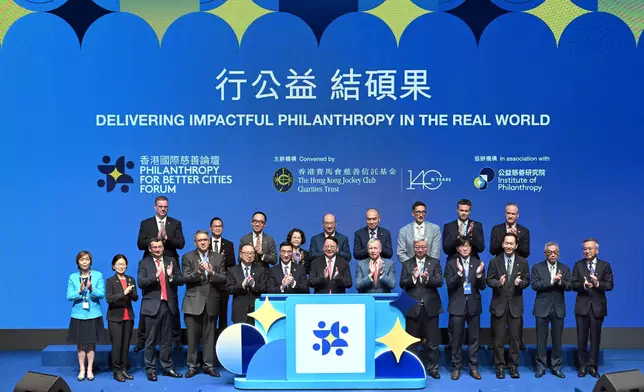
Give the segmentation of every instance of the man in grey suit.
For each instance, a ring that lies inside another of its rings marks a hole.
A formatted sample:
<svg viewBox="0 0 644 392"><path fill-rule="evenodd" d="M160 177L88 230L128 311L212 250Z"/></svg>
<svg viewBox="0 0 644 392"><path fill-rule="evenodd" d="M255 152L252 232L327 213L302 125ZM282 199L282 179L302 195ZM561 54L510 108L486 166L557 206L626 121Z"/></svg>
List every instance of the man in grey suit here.
<svg viewBox="0 0 644 392"><path fill-rule="evenodd" d="M418 201L413 204L412 209L413 222L401 228L398 235L397 246L397 255L400 262L404 262L415 257L414 246L414 238L424 238L427 243L427 256L438 259L440 258L441 236L440 229L438 225L425 221L427 211L426 206L423 202Z"/></svg>
<svg viewBox="0 0 644 392"><path fill-rule="evenodd" d="M388 259L384 260L381 257L382 245L379 239L370 239L367 243L369 258L364 260L359 260L356 270L356 287L360 293L390 293L396 284L396 280L395 269L392 261Z"/></svg>
<svg viewBox="0 0 644 392"><path fill-rule="evenodd" d="M251 245L255 250L255 262L262 266L268 270L270 265L276 265L278 261L275 241L272 237L264 233L264 229L267 221L266 213L258 211L253 214L251 223L252 225L252 232L245 235L240 239L239 248L240 253L243 245Z"/></svg>
<svg viewBox="0 0 644 392"><path fill-rule="evenodd" d="M185 377L190 378L196 375L199 367L197 362L200 340L203 339L203 351L204 373L217 378L221 375L215 370L214 359L215 325L219 312L219 300L220 292L218 288L219 284L226 282L226 269L222 255L210 250L210 239L207 231L198 230L194 237L196 249L182 256L183 281L187 288L183 299L182 308L185 317L188 339L188 345L187 362L189 369Z"/></svg>

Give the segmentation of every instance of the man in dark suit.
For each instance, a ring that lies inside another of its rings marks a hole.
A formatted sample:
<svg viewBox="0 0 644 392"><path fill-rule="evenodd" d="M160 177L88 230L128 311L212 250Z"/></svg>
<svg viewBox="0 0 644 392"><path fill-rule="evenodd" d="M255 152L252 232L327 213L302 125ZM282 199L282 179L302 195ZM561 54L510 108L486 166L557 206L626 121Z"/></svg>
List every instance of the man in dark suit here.
<svg viewBox="0 0 644 392"><path fill-rule="evenodd" d="M494 356L496 371L496 377L500 379L505 378L505 370L506 364L504 352L506 330L509 331L510 348L509 353L509 359L510 377L519 379L518 365L520 340L519 336L523 313L523 290L530 285L530 271L527 261L516 253L518 239L516 234L509 232L504 235L503 245L504 253L497 256L490 263L487 276L487 285L493 289L493 294L490 306L490 311L492 316L494 333L496 338Z"/></svg>
<svg viewBox="0 0 644 392"><path fill-rule="evenodd" d="M366 211L366 218L367 226L362 228L355 232L354 237L353 257L357 260L364 260L369 258L368 246L367 244L370 239L378 239L382 245L381 257L384 259L391 259L393 255L393 249L390 231L379 226L381 218L377 209L371 208Z"/></svg>
<svg viewBox="0 0 644 392"><path fill-rule="evenodd" d="M177 287L183 284L180 267L176 259L164 255L164 248L162 239L151 239L149 245L149 255L139 262L137 279L139 288L143 291L141 313L145 321L146 338L144 351L145 365L148 380L157 382L156 369L156 344L158 338L160 349L159 357L163 375L180 379L183 375L174 371L171 355L172 334L171 323L171 317L179 314L177 295Z"/></svg>
<svg viewBox="0 0 644 392"><path fill-rule="evenodd" d="M293 250L291 243L285 241L280 244L280 265L271 268L268 279L268 292L278 294L289 293L287 294L295 293L310 294L309 286L306 274L306 269L304 265L299 265L292 262Z"/></svg>
<svg viewBox="0 0 644 392"><path fill-rule="evenodd" d="M323 219L323 223L324 231L312 237L309 252L309 257L316 259L325 255L324 247L326 238L333 237L336 239L338 247L336 251L339 257L348 262L351 262L351 253L347 236L336 231L336 226L337 222L335 216L331 214L326 214Z"/></svg>
<svg viewBox="0 0 644 392"><path fill-rule="evenodd" d="M452 342L452 361L453 369L451 377L454 381L459 379L462 365L462 348L465 329L465 324L467 320L468 334L469 356L470 375L480 381L481 376L478 370L478 359L480 324L480 316L482 308L480 291L486 288L484 263L473 254L470 240L465 236L458 239L457 253L447 260L445 271L445 279L447 286L449 298L448 312L450 319L450 324L453 329Z"/></svg>
<svg viewBox="0 0 644 392"><path fill-rule="evenodd" d="M252 232L245 235L240 239L239 247L240 253L243 245L250 245L254 247L256 256L255 257L255 262L267 269L278 263L277 256L276 245L274 239L265 233L264 230L267 220L266 214L260 211L253 213L251 224L252 224Z"/></svg>
<svg viewBox="0 0 644 392"><path fill-rule="evenodd" d="M483 252L485 248L484 241L483 224L470 219L471 210L472 204L470 200L462 199L457 202L457 212L458 216L457 220L445 224L443 230L443 250L446 255L448 260L457 254L457 248L460 244L460 239L467 238L471 248L471 254L474 258L479 259L479 254ZM448 343L445 349L449 350L452 345L452 333L453 327L450 321L448 324Z"/></svg>
<svg viewBox="0 0 644 392"><path fill-rule="evenodd" d="M178 250L184 249L185 243L181 221L168 216L168 199L164 196L156 196L154 208L156 212L155 216L141 221L137 243L138 249L144 251L143 258L148 257L149 253L148 245L151 239L158 238L162 240L164 248L164 255L179 260ZM175 349L182 350L180 314L172 315L172 338ZM136 352L142 350L145 345L145 321L142 316L139 321L138 330L138 343L134 350ZM178 309L178 301L176 305Z"/></svg>
<svg viewBox="0 0 644 392"><path fill-rule="evenodd" d="M255 301L261 294L266 292L267 286L267 274L268 270L261 265L254 262L256 258L256 253L253 245L247 244L241 246L239 258L240 263L227 270L227 291L233 296L232 307L232 323L245 323L254 325L254 319L247 314L255 311Z"/></svg>
<svg viewBox="0 0 644 392"><path fill-rule="evenodd" d="M518 224L517 222L519 215L519 209L517 203L509 202L505 208L505 223L494 226L491 233L490 252L494 257L504 253L503 245L505 233L513 233L517 236L518 240L516 253L523 258L527 259L530 254L530 233L527 228ZM523 321L522 319L519 333L520 341L520 349L525 350L526 348L523 342ZM490 344L490 350L494 350L493 344L496 340L494 334L494 329L491 324L491 334L492 344Z"/></svg>
<svg viewBox="0 0 644 392"><path fill-rule="evenodd" d="M234 244L230 241L222 237L224 227L223 220L217 216L210 220L210 229L212 234L211 241L211 250L216 253L220 254L223 258L226 270L236 265ZM226 289L226 281L223 284L217 285L219 292L219 310L217 318L217 324L216 337L218 337L228 324L228 311L229 295Z"/></svg>
<svg viewBox="0 0 644 392"><path fill-rule="evenodd" d="M203 351L204 373L214 377L221 376L215 369L214 358L215 322L219 312L219 290L217 286L225 282L227 278L225 265L221 255L210 250L210 239L207 231L199 230L195 234L194 239L197 249L183 255L182 259L183 275L183 280L187 288L183 299L182 310L184 314L188 338L188 345L187 364L189 368L185 378L191 378L197 374L199 366L197 360L200 342L203 338Z"/></svg>
<svg viewBox="0 0 644 392"><path fill-rule="evenodd" d="M607 315L607 303L606 292L612 290L614 286L612 269L610 263L597 257L599 249L599 242L592 237L583 241L583 252L584 258L575 263L572 273L573 288L577 293L574 312L576 320L579 368L578 377L584 377L587 372L593 377L599 378L598 361L601 338L601 330L604 319ZM587 345L590 336L590 356L588 356Z"/></svg>
<svg viewBox="0 0 644 392"><path fill-rule="evenodd" d="M334 237L327 237L324 241L322 248L324 252L324 256L319 257L314 260L311 267L310 276L310 285L314 290L314 294L324 294L345 293L347 288L351 288L353 284L349 265L348 261L338 255L338 240Z"/></svg>
<svg viewBox="0 0 644 392"><path fill-rule="evenodd" d="M426 339L429 359L426 370L433 379L440 379L439 366L439 346L440 340L439 315L443 312L440 295L437 289L443 286L442 272L439 259L427 256L427 241L423 238L417 238L413 242L415 257L404 261L400 281L400 287L406 291L409 296L420 302L408 310L406 317L406 328L408 333L413 336Z"/></svg>
<svg viewBox="0 0 644 392"><path fill-rule="evenodd" d="M532 288L537 292L534 304L533 313L536 319L537 350L535 378L540 378L544 376L547 365L547 351L548 325L551 324L552 353L551 357L552 373L559 378L566 378L561 370L562 362L562 336L566 312L564 291L571 290L571 273L569 267L558 261L559 255L559 248L557 243L551 241L546 243L544 251L546 260L532 266Z"/></svg>

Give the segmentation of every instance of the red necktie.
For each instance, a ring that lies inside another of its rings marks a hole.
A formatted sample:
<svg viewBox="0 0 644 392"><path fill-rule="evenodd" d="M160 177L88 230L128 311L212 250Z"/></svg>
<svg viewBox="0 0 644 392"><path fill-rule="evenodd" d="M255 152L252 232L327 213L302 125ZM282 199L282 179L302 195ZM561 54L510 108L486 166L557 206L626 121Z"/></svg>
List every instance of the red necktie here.
<svg viewBox="0 0 644 392"><path fill-rule="evenodd" d="M332 260L328 260L328 261L329 279L331 280L333 279L333 275L334 273L333 268L334 264ZM330 286L329 293L330 294L332 294L332 289Z"/></svg>
<svg viewBox="0 0 644 392"><path fill-rule="evenodd" d="M161 274L159 276L160 283L161 287L161 299L166 301L168 300L166 283L164 267L161 261L161 259L157 259L156 262L157 266L158 267L156 268L161 270Z"/></svg>
<svg viewBox="0 0 644 392"><path fill-rule="evenodd" d="M376 287L378 286L379 278L379 264L376 260L375 264L374 279L373 278L374 283L374 287Z"/></svg>

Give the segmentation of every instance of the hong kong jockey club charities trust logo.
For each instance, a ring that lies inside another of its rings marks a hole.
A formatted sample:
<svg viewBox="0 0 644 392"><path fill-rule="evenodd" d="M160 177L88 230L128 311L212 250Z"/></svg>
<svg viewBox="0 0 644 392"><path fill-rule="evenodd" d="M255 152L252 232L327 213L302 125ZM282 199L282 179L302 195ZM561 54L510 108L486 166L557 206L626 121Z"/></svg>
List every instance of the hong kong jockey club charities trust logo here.
<svg viewBox="0 0 644 392"><path fill-rule="evenodd" d="M131 184L135 181L132 176L126 173L127 169L131 170L135 167L134 162L126 160L125 156L120 156L113 164L111 157L106 155L102 159L103 164L97 166L100 173L105 174L105 179L99 179L97 182L98 187L105 187L108 193L113 191L117 184L124 184L120 186L121 192L126 193L130 190L127 184Z"/></svg>
<svg viewBox="0 0 644 392"><path fill-rule="evenodd" d="M323 320L318 323L319 330L314 330L313 333L316 337L320 339L320 343L315 343L312 348L316 351L321 351L323 356L328 354L334 347L336 356L342 356L344 352L343 348L349 347L346 340L341 338L341 334L347 334L350 329L346 326L340 327L340 323L338 322L333 323L329 329L325 329L326 324Z"/></svg>
<svg viewBox="0 0 644 392"><path fill-rule="evenodd" d="M286 192L290 190L293 184L293 175L288 169L284 168L280 168L274 173L273 178L273 183L276 189L281 193Z"/></svg>

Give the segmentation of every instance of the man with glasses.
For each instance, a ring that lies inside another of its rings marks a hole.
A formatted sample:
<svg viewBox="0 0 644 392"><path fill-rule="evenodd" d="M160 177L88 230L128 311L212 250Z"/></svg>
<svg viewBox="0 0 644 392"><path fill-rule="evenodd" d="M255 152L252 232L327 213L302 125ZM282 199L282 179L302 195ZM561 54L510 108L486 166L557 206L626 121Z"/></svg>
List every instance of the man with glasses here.
<svg viewBox="0 0 644 392"><path fill-rule="evenodd" d="M573 288L577 293L576 301L574 310L577 328L578 358L579 364L578 377L584 377L587 373L595 378L599 378L598 361L601 338L601 330L604 319L607 315L607 303L606 292L612 290L614 286L612 267L608 261L598 259L599 243L595 238L589 238L583 241L583 258L575 263L572 274ZM588 354L587 345L590 336L590 357Z"/></svg>
<svg viewBox="0 0 644 392"><path fill-rule="evenodd" d="M562 362L562 338L564 323L564 319L566 315L565 298L564 293L571 289L571 273L569 267L559 261L559 248L557 243L551 241L546 243L544 250L546 260L534 265L532 269L532 288L537 292L532 313L536 319L537 350L535 378L544 377L547 366L547 345L549 324L551 324L551 338L552 344L551 365L552 373L559 378L565 377L561 370Z"/></svg>
<svg viewBox="0 0 644 392"><path fill-rule="evenodd" d="M265 212L258 211L253 214L251 223L252 227L252 232L245 235L240 239L240 252L244 245L250 245L255 249L256 256L254 261L265 268L268 269L270 265L277 265L277 254L275 241L272 237L263 232L266 225L267 219Z"/></svg>
<svg viewBox="0 0 644 392"><path fill-rule="evenodd" d="M425 238L427 249L426 254L433 258L440 259L441 234L439 226L425 220L427 209L425 204L419 200L413 204L412 209L413 222L401 228L398 235L397 246L397 254L399 261L404 262L411 259L415 256L414 243L414 238Z"/></svg>
<svg viewBox="0 0 644 392"><path fill-rule="evenodd" d="M184 315L188 338L187 364L189 369L184 377L189 378L194 377L198 372L200 365L197 358L200 344L203 339L203 353L204 373L214 377L221 377L215 368L214 359L215 323L219 313L219 290L217 286L226 282L227 276L225 264L221 255L210 250L210 240L207 230L198 230L195 234L194 238L196 249L183 255L182 259L183 281L186 286L186 291L183 299L182 310Z"/></svg>
<svg viewBox="0 0 644 392"><path fill-rule="evenodd" d="M310 285L314 290L314 294L335 294L337 293L344 294L348 288L352 287L352 281L350 269L348 261L337 255L338 253L338 240L334 237L327 237L324 241L323 249L324 255L317 258L313 261L310 272Z"/></svg>
<svg viewBox="0 0 644 392"><path fill-rule="evenodd" d="M291 244L285 241L280 244L280 263L271 269L268 278L268 293L289 294L295 293L310 294L309 287L305 266L292 262L293 254L293 249Z"/></svg>
<svg viewBox="0 0 644 392"><path fill-rule="evenodd" d="M156 196L154 205L155 216L146 219L141 222L138 236L137 245L140 250L144 251L143 258L148 257L150 253L148 247L150 240L156 238L162 241L164 249L164 256L179 260L179 255L177 251L183 249L185 245L185 239L182 230L182 225L181 221L168 216L169 205L168 204L168 198L164 196ZM183 347L181 340L181 331L180 314L171 314L172 322L172 339L175 350L181 350ZM144 349L145 343L145 329L144 318L140 317L137 334L138 336L138 343L133 350L137 352ZM178 301L175 306L178 308Z"/></svg>
<svg viewBox="0 0 644 392"><path fill-rule="evenodd" d="M437 289L443 286L442 272L439 259L427 255L427 242L423 237L413 240L414 257L404 261L400 281L400 287L406 291L409 296L417 300L417 304L409 309L406 315L406 329L409 334L425 341L429 359L426 369L429 375L435 379L439 379L439 348L440 339L439 316L443 311L440 295Z"/></svg>
<svg viewBox="0 0 644 392"><path fill-rule="evenodd" d="M323 227L324 231L312 237L308 255L313 259L321 257L326 253L323 248L326 238L332 237L336 239L338 247L336 253L343 259L348 262L351 261L351 253L347 236L336 231L337 220L333 214L326 214L323 218Z"/></svg>
<svg viewBox="0 0 644 392"><path fill-rule="evenodd" d="M266 292L267 284L267 269L255 262L256 256L255 248L250 244L246 244L241 246L239 257L240 263L227 270L227 291L233 296L232 307L232 323L246 323L254 326L254 319L247 314L255 311L255 301L261 294Z"/></svg>

